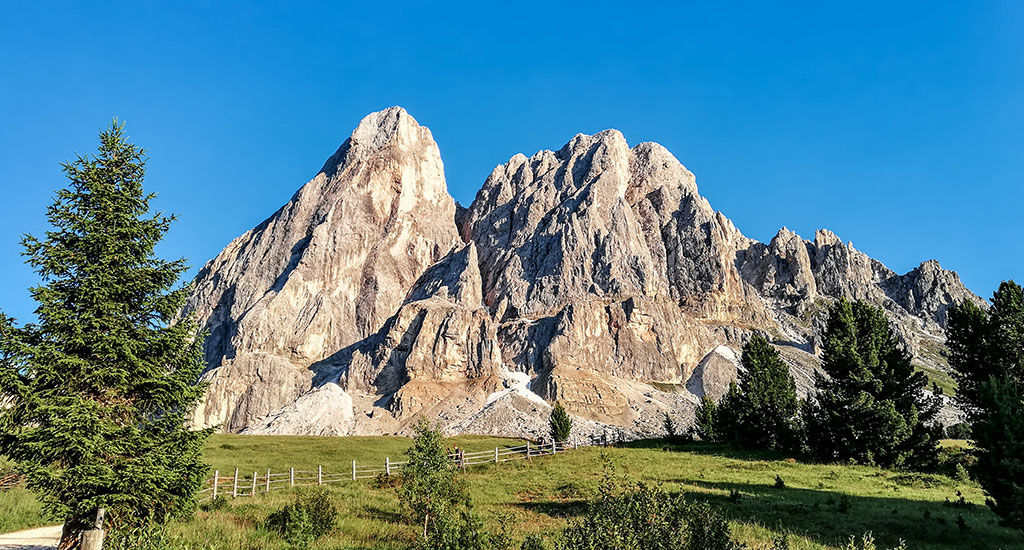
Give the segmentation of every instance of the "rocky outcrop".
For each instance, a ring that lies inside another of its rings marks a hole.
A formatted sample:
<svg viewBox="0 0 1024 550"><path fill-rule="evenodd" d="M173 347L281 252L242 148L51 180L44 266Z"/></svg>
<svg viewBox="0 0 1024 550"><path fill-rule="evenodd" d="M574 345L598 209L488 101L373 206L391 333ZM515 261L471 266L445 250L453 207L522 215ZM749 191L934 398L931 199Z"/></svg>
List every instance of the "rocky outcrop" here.
<svg viewBox="0 0 1024 550"><path fill-rule="evenodd" d="M687 382L686 389L697 397L702 398L706 396L716 401L722 398L728 390L730 382L736 380L741 368L739 355L729 347L720 345L713 349L699 363Z"/></svg>
<svg viewBox="0 0 1024 550"><path fill-rule="evenodd" d="M475 248L472 242L458 251L454 251L424 274L410 291L409 298L387 322L378 334L368 339L355 351L342 376L347 389L388 395L396 392L412 380L453 382L495 376L501 363L495 325L481 301L479 273Z"/></svg>
<svg viewBox="0 0 1024 550"><path fill-rule="evenodd" d="M185 311L195 315L209 334L204 348L208 369L203 378L214 386L196 421L201 426L219 425L236 432L291 401L310 388L310 366L375 333L403 302L410 287L427 268L461 243L454 224L455 205L446 188L439 150L429 131L398 107L368 115L314 178L273 216L233 241L199 272Z"/></svg>
<svg viewBox="0 0 1024 550"><path fill-rule="evenodd" d="M965 289L957 276L931 261L901 276L824 229L808 241L784 227L767 245L748 238L699 194L694 175L660 145L645 142L631 148L618 130L576 136L559 150L516 156L494 169L469 207L457 206L446 191L439 151L429 132L399 107L367 116L317 175L271 218L231 243L199 273L187 307L211 334L205 346L210 390L197 415L196 424L252 433L364 434L407 433L418 414L440 420L448 429L510 435L543 434L550 403L558 399L577 417L579 433L594 436L660 433L664 413L686 425L701 396L721 397L740 369L737 351L753 330L765 332L779 347L803 396L811 387L817 366L816 347L828 303L840 297L867 300L885 307L901 336L924 364L943 369L941 351L948 308L962 300L982 301Z"/></svg>

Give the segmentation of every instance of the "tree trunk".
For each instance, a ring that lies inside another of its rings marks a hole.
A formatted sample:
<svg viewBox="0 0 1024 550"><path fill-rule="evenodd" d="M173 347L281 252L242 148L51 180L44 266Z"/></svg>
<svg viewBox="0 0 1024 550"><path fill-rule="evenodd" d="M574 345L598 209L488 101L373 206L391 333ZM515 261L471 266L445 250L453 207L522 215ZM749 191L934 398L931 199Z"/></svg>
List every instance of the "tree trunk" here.
<svg viewBox="0 0 1024 550"><path fill-rule="evenodd" d="M58 547L59 550L73 550L79 548L79 534L72 524L74 520L68 519L64 523L60 540Z"/></svg>

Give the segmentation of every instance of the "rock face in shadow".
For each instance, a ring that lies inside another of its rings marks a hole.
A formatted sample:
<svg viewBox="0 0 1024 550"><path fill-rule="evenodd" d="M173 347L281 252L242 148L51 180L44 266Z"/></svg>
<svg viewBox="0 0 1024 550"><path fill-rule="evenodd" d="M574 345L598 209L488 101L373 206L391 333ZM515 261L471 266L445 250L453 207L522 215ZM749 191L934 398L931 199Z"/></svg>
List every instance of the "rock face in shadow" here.
<svg viewBox="0 0 1024 550"><path fill-rule="evenodd" d="M578 418L579 435L660 434L664 411L687 424L701 395L721 396L738 373L738 350L754 329L763 332L778 345L803 395L811 388L825 311L836 298L864 299L883 306L920 364L941 369L947 309L965 299L984 303L963 286L956 274L930 261L900 276L824 229L808 241L784 227L767 245L746 237L698 193L695 176L661 145L643 142L631 148L618 130L576 136L559 150L517 155L493 170L468 208L457 206L447 192L438 148L427 129L398 107L368 115L311 182L268 220L235 240L200 271L185 312L195 314L211 335L206 344L208 396L196 415L196 424L249 433L367 434L406 433L419 414L440 420L450 431L481 431L503 435L543 434L550 403L559 400Z"/></svg>

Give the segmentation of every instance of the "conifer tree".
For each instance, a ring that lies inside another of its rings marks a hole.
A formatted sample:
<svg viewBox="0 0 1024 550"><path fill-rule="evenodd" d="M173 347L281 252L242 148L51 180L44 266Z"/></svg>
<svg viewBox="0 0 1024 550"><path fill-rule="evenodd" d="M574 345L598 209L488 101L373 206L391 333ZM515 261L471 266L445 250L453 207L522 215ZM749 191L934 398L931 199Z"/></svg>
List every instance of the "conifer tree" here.
<svg viewBox="0 0 1024 550"><path fill-rule="evenodd" d="M744 368L739 374L738 382L720 403L718 409L719 425L716 431L721 439L740 446L776 450L795 450L798 446L797 418L800 406L796 393L796 387L787 365L783 362L777 349L766 340L763 335L757 333L743 346L741 362Z"/></svg>
<svg viewBox="0 0 1024 550"><path fill-rule="evenodd" d="M557 442L564 442L568 440L571 434L572 424L572 420L565 409L560 402L556 402L550 415L550 434L553 440Z"/></svg>
<svg viewBox="0 0 1024 550"><path fill-rule="evenodd" d="M950 311L948 333L949 360L958 383L958 399L971 421L972 451L978 459L971 471L989 496L989 505L1007 525L1024 530L1024 289L1012 281L1002 283L993 296L988 313L968 301Z"/></svg>
<svg viewBox="0 0 1024 550"><path fill-rule="evenodd" d="M42 239L25 235L23 242L27 261L41 277L41 285L31 289L39 321L18 327L10 317L0 316L0 387L10 406L0 411L0 453L14 460L49 514L65 521L64 540L71 540L104 508L123 523L159 521L191 511L206 468L199 455L207 432L187 430L186 417L202 396L205 387L195 384L202 369L201 342L195 338L196 326L190 319L174 322L189 289L175 286L186 267L184 260L163 261L153 251L175 218L150 211L151 195L143 190L145 152L127 139L123 126L116 122L100 135L99 153L62 165L70 184L58 192L46 215L52 228Z"/></svg>
<svg viewBox="0 0 1024 550"><path fill-rule="evenodd" d="M717 405L711 397L704 395L695 413L695 423L694 428L698 437L703 441L714 442L720 441L716 431L717 423Z"/></svg>
<svg viewBox="0 0 1024 550"><path fill-rule="evenodd" d="M862 302L852 303L840 298L831 310L824 336L822 366L828 377L817 374L815 382L816 392L804 412L805 435L810 451L820 459L830 461L854 461L892 467L927 468L935 463L941 428L933 422L939 408L938 398L926 396L927 377L913 368L910 355L898 341L881 309Z"/></svg>

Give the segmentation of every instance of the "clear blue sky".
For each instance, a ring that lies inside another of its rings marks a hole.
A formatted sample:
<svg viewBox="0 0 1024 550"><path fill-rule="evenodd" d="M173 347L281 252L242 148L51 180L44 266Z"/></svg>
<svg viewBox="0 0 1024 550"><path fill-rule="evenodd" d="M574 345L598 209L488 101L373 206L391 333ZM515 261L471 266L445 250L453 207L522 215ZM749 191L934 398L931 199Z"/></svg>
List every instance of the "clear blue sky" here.
<svg viewBox="0 0 1024 550"><path fill-rule="evenodd" d="M433 130L445 160L449 191L466 205L493 167L516 153L558 148L576 133L619 128L631 143L660 141L697 175L700 191L750 237L768 241L783 224L807 238L824 226L902 274L930 257L959 272L969 287L987 298L1002 279L1024 277L1021 212L1024 192L1024 2L825 2L752 4L708 2L507 5L490 1L472 9L434 2L345 4L341 2L137 2L107 3L4 2L0 31L0 309L25 319L34 308L25 291L36 279L19 257L19 234L44 231L43 215L55 189L65 185L57 163L96 149L96 134L116 115L127 122L130 135L150 152L148 188L161 193L157 206L181 217L160 250L164 256L186 256L197 269L231 239L266 218L310 178L365 114L397 103Z"/></svg>

